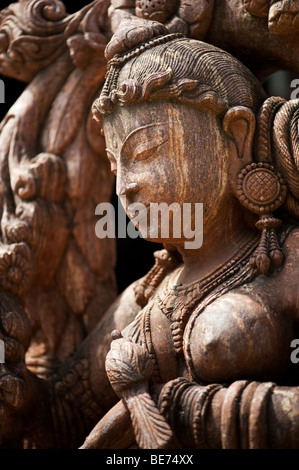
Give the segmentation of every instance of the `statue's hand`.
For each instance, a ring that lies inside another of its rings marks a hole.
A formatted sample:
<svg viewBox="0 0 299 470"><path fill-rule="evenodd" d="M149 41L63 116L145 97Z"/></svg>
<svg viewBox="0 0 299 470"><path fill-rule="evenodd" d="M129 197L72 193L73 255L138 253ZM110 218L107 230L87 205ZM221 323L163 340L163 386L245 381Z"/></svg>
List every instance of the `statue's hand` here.
<svg viewBox="0 0 299 470"><path fill-rule="evenodd" d="M114 331L112 334L113 339L110 350L106 358L106 371L111 384L114 390L125 402L130 414L135 436L136 442L141 449L160 449L173 448L174 443L172 430L161 414L150 394L148 387L150 379L153 373L153 366L149 355L145 348L138 344L134 343L128 339L123 338L120 332ZM103 432L103 429L108 429L109 422L113 422L110 417L100 424L86 444L93 446L95 442L100 443L96 436ZM121 413L125 423L127 418L121 410L117 407L117 414Z"/></svg>
<svg viewBox="0 0 299 470"><path fill-rule="evenodd" d="M110 382L115 392L120 398L127 390L145 385L152 374L153 370L151 361L145 349L129 340L122 337L120 333L116 332L112 332L113 339L110 350L106 358L106 371Z"/></svg>
<svg viewBox="0 0 299 470"><path fill-rule="evenodd" d="M25 365L25 352L30 339L30 327L26 314L20 304L13 298L6 294L0 294L0 328L1 352L0 365L0 447L5 448L19 446L22 436L24 418L29 409L32 398L32 381L31 376Z"/></svg>

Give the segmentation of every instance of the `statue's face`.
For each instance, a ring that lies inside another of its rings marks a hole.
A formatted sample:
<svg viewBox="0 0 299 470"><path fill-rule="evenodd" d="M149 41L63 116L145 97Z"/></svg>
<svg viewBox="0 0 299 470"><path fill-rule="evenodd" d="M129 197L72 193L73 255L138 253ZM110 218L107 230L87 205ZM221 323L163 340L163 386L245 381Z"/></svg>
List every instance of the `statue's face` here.
<svg viewBox="0 0 299 470"><path fill-rule="evenodd" d="M193 218L195 203L203 203L204 225L212 223L222 209L222 204L228 191L227 173L227 153L224 134L219 123L214 115L181 104L165 102L155 102L119 108L111 115L105 118L104 127L108 157L111 163L111 168L117 177L117 193L125 202L128 215L133 218L128 208L132 203L142 203L149 210L151 204L165 203L169 206L174 203L182 209L184 203L191 203ZM173 240L171 230L168 242L177 243L183 242L183 238ZM139 225L140 230L145 238L151 239L150 230L145 235ZM159 238L153 241L167 242Z"/></svg>

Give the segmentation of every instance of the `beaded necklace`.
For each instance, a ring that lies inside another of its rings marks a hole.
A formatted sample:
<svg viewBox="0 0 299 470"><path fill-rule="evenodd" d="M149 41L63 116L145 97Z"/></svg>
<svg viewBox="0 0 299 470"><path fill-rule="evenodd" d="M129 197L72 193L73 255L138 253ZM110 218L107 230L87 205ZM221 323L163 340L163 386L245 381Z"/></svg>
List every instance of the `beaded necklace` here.
<svg viewBox="0 0 299 470"><path fill-rule="evenodd" d="M170 321L172 335L175 349L178 354L182 354L183 350L183 338L186 325L191 314L196 307L205 299L204 308L210 303L224 293L253 279L256 274L255 269L249 265L249 260L257 246L259 241L259 236L256 236L240 248L223 264L207 275L186 285L170 285L171 281L171 275L167 280L163 289L159 289L156 295L159 308Z"/></svg>

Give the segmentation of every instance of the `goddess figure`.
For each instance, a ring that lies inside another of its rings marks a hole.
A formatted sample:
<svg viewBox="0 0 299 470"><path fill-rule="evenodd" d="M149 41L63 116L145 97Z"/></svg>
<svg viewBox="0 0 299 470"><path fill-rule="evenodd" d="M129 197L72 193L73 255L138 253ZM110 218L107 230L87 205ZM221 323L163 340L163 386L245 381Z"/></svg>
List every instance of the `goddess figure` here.
<svg viewBox="0 0 299 470"><path fill-rule="evenodd" d="M295 366L290 359L292 342L296 337L298 310L298 250L299 182L298 101L287 102L277 97L267 98L261 84L238 60L216 47L173 33L157 22L136 19L124 21L107 46L108 74L101 94L94 104L94 113L104 132L111 168L117 177L117 194L126 200L127 208L134 203L143 203L147 212L152 203L203 205L203 243L200 248L188 249L184 235L177 237L171 230L167 239L159 236L152 240L164 244L165 249L156 253L156 264L146 276L129 287L110 308L96 329L52 381L42 381L24 370L14 372L22 383L20 390L24 397L22 409L12 410L3 391L3 416L13 421L17 415L22 417L20 436L36 447L77 447L90 432L82 448L126 448L137 445L142 448L295 448L299 446L299 392ZM191 225L196 228L196 213L191 213ZM151 226L146 226L145 235L151 241Z"/></svg>

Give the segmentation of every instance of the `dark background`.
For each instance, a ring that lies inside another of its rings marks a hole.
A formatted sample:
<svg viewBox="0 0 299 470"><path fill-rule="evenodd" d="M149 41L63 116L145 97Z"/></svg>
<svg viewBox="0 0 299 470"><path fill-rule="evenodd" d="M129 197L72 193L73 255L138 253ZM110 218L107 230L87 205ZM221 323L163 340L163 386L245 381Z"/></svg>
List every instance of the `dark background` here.
<svg viewBox="0 0 299 470"><path fill-rule="evenodd" d="M140 238L133 240L128 238L117 240L117 260L116 273L120 293L124 288L135 280L142 276L150 269L153 264L153 251L163 248L162 246L154 243L148 242ZM291 91L290 84L291 80L295 77L285 72L279 72L271 77L264 85L268 94L282 96L289 100ZM15 80L4 77L0 75L0 78L4 80L5 84L5 104L0 104L0 118L1 121L11 106L22 92L26 85ZM64 0L67 12L71 14L91 2L83 0L71 1L73 0ZM13 2L7 0L0 0L0 9L4 8ZM113 204L117 206L117 197L113 196Z"/></svg>

